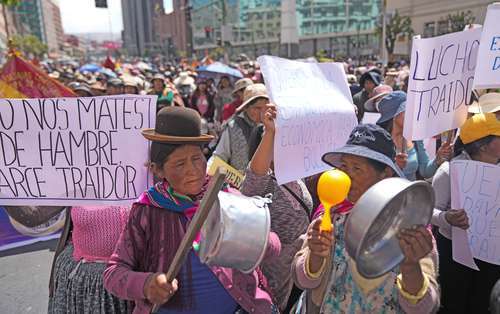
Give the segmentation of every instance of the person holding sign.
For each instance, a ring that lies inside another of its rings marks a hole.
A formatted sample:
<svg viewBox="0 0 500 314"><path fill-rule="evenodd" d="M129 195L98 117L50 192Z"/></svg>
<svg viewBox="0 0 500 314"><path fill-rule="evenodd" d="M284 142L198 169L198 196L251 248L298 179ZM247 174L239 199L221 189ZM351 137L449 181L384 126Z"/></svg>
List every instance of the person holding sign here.
<svg viewBox="0 0 500 314"><path fill-rule="evenodd" d="M324 162L345 172L351 178L351 187L346 201L331 209L332 215L333 232L321 232L322 214L310 224L302 250L297 254L292 265L296 284L306 290L297 306L296 313L430 313L438 309L439 303L439 291L437 283L437 254L431 232L424 226L409 230L403 230L399 235L401 248L406 259L397 267L381 277L373 279L364 278L358 273L355 264L346 251L344 229L345 223L352 207L369 188L381 180L395 176L403 177L404 175L395 163L395 147L388 132L376 125L367 124L355 127L345 146L323 156Z"/></svg>
<svg viewBox="0 0 500 314"><path fill-rule="evenodd" d="M442 290L441 309L440 313L488 313L488 297L493 286L500 277L500 266L491 264L475 259L475 263L479 267L480 271L473 270L454 261L452 251L452 226L468 230L470 223L466 211L462 209L451 209L451 196L450 163L445 161L437 171L432 183L436 197L436 206L431 223L440 229L436 235L439 254L440 276L440 283ZM500 122L493 113L478 114L468 119L461 128L457 144L463 146L463 151L452 160L473 160L496 165L500 160Z"/></svg>
<svg viewBox="0 0 500 314"><path fill-rule="evenodd" d="M275 137L275 127L276 107L270 107L266 112L263 118L264 130L260 125L255 129L250 139L249 156L251 160L241 187L241 192L248 196L258 195L263 197L271 193L273 202L269 205L271 220L271 230L279 236L282 246L282 250L279 257L271 262L262 264L262 269L269 282L270 287L281 311L284 311L293 288L293 281L290 269L293 258L301 246L300 235L305 233L309 224L309 214L312 210L312 198L305 185L301 180L295 181L279 186L274 175L273 154L273 149Z"/></svg>
<svg viewBox="0 0 500 314"><path fill-rule="evenodd" d="M212 140L212 136L201 134L201 117L194 109L167 106L158 113L155 129L146 129L141 132L151 143L151 169L161 181L142 194L132 208L129 219L104 274L104 285L114 295L135 302L134 314L151 313L154 304L162 305L158 313L212 313L216 314L237 313L241 311L260 313L278 313L268 289L266 280L259 268L248 274L224 267L212 267L202 264L197 254L199 244L195 241L186 261L177 278L168 283L165 275L185 234L186 227L198 209L199 203L207 188L208 181L205 173L207 163L202 151L202 145ZM279 256L280 244L278 236L271 232L268 241L268 246L264 259Z"/></svg>
<svg viewBox="0 0 500 314"><path fill-rule="evenodd" d="M399 91L395 91L386 96L379 102L378 106L381 116L376 123L381 126L390 133L395 144L397 153L396 160L397 164L402 168L406 178L412 181L416 180L417 176L417 171L423 178L428 178L432 177L438 168L445 160L450 160L452 153L451 145L447 142L439 148L435 159L431 160L430 159L422 141L408 142L403 138L404 120L406 105L406 93Z"/></svg>

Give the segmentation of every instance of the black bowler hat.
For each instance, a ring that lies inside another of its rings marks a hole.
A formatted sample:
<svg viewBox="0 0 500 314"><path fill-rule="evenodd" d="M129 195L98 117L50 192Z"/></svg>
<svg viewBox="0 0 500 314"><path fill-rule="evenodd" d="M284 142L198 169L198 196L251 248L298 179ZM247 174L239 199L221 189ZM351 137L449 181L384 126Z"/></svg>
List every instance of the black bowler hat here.
<svg viewBox="0 0 500 314"><path fill-rule="evenodd" d="M189 108L173 106L171 107L166 107L160 110L157 115L155 129L150 128L141 130L142 135L147 139L156 142L174 144L207 143L213 140L213 136L206 134L201 134L201 117L197 111Z"/></svg>
<svg viewBox="0 0 500 314"><path fill-rule="evenodd" d="M326 163L334 167L338 167L340 163L340 158L342 154L350 154L374 160L382 163L392 168L397 175L404 178L405 177L402 171L395 163L396 150L390 134L384 129L377 125L371 124L362 124L355 127L351 133L346 145L322 156L322 160Z"/></svg>

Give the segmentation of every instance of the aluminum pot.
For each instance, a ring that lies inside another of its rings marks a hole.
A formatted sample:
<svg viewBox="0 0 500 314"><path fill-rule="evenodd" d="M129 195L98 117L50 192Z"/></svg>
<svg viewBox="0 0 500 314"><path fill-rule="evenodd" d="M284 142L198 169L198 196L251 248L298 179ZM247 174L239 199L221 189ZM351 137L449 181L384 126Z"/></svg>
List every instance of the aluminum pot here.
<svg viewBox="0 0 500 314"><path fill-rule="evenodd" d="M267 249L271 222L268 206L271 202L270 198L250 197L221 191L218 195L218 199L211 210L201 230L201 236L199 256L202 262L211 266L219 266L237 269L244 273L251 273L261 262Z"/></svg>
<svg viewBox="0 0 500 314"><path fill-rule="evenodd" d="M345 231L346 250L356 263L358 272L365 278L375 278L383 275L401 263L405 259L396 236L401 229L410 228L416 225L427 225L431 219L435 201L434 191L431 185L424 181L417 181L413 182L400 178L390 178L378 182L365 192L354 206L346 222Z"/></svg>

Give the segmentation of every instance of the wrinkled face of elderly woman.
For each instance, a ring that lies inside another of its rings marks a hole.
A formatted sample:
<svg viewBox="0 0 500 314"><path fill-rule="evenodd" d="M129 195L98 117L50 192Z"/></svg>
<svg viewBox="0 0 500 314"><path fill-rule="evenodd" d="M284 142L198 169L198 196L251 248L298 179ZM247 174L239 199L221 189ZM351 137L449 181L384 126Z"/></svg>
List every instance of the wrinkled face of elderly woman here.
<svg viewBox="0 0 500 314"><path fill-rule="evenodd" d="M342 154L338 168L346 173L351 179L351 188L348 195L348 200L355 204L363 194L373 185L382 180L393 176L393 170L389 167L381 163L359 156L347 154Z"/></svg>
<svg viewBox="0 0 500 314"><path fill-rule="evenodd" d="M152 167L154 174L161 179L166 179L172 188L177 192L184 195L193 196L200 193L204 184L205 180L206 169L207 163L203 153L201 147L197 145L183 145L174 150L166 159L166 161L161 165L153 164Z"/></svg>

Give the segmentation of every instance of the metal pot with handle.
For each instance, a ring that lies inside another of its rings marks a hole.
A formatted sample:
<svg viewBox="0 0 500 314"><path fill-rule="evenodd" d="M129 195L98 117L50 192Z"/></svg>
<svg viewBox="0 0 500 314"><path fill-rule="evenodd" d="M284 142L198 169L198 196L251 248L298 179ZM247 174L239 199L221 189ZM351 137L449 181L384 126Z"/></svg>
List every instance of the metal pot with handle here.
<svg viewBox="0 0 500 314"><path fill-rule="evenodd" d="M428 225L431 219L435 201L434 191L429 183L422 181L416 181L412 182L401 178L390 178L378 182L365 192L354 206L346 222L345 232L346 250L356 263L359 273L366 278L374 278L382 276L401 263L404 257L399 245L399 241L396 236L401 229L410 228L417 225Z"/></svg>
<svg viewBox="0 0 500 314"><path fill-rule="evenodd" d="M201 230L201 236L199 256L201 261L211 266L219 266L237 269L244 273L251 273L261 262L267 249L271 222L268 206L271 202L270 198L264 198L256 196L250 197L221 191L218 195L218 199L211 210L209 215Z"/></svg>

